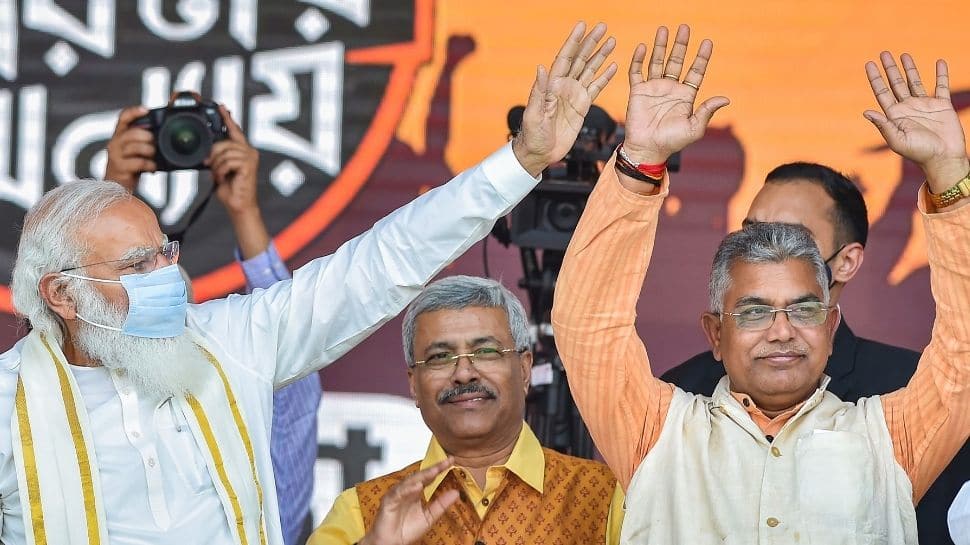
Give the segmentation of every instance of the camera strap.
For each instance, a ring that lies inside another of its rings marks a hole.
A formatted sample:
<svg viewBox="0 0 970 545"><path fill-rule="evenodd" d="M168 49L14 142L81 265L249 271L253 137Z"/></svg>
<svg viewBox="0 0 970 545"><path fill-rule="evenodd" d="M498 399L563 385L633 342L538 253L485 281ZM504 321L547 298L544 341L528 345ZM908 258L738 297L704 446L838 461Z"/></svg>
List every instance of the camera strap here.
<svg viewBox="0 0 970 545"><path fill-rule="evenodd" d="M184 226L181 230L166 233L170 241L171 240L182 242L186 233L191 227L200 217L210 201L215 191L216 184L213 182L210 186L209 190L204 199L197 205L196 205Z"/></svg>

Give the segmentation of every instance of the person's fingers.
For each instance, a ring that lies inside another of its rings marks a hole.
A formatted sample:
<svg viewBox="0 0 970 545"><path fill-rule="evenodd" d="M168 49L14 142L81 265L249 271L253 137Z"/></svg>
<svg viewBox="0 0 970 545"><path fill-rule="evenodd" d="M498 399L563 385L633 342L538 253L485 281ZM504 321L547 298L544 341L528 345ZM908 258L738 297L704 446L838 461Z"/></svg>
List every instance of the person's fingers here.
<svg viewBox="0 0 970 545"><path fill-rule="evenodd" d="M145 158L135 160L136 171L141 173L148 172L148 173L157 171L157 166L154 160Z"/></svg>
<svg viewBox="0 0 970 545"><path fill-rule="evenodd" d="M228 180L230 174L238 170L242 163L236 159L230 158L210 167L214 177L220 180Z"/></svg>
<svg viewBox="0 0 970 545"><path fill-rule="evenodd" d="M227 108L222 103L218 107L224 122L227 128L228 135L230 140L243 143L248 145L245 135L239 126L231 116Z"/></svg>
<svg viewBox="0 0 970 545"><path fill-rule="evenodd" d="M604 72L595 80L589 85L588 90L591 102L595 100L601 92L615 75L619 69L615 62L610 64Z"/></svg>
<svg viewBox="0 0 970 545"><path fill-rule="evenodd" d="M580 77L579 81L584 87L588 87L597 72L614 49L616 44L615 40L611 35L604 43L588 62Z"/></svg>
<svg viewBox="0 0 970 545"><path fill-rule="evenodd" d="M214 172L225 172L226 168L226 165L230 165L229 170L237 170L245 166L246 162L246 156L236 150L230 150L215 157L209 167Z"/></svg>
<svg viewBox="0 0 970 545"><path fill-rule="evenodd" d="M656 32L653 46L649 62L648 69L647 79L656 79L663 76L663 71L666 54L668 35L668 29L664 26L659 26ZM643 60L641 55L641 62Z"/></svg>
<svg viewBox="0 0 970 545"><path fill-rule="evenodd" d="M428 504L424 512L428 526L433 525L446 512L448 508L456 502L460 496L459 490L450 489L436 496L434 500Z"/></svg>
<svg viewBox="0 0 970 545"><path fill-rule="evenodd" d="M719 96L706 99L695 111L694 116L701 126L706 128L709 124L714 114L720 109L728 105L730 102L727 97Z"/></svg>
<svg viewBox="0 0 970 545"><path fill-rule="evenodd" d="M567 75L577 55L580 48L580 44L584 34L586 26L584 22L580 21L574 27L556 56L554 61L550 69L550 74L554 77L558 77Z"/></svg>
<svg viewBox="0 0 970 545"><path fill-rule="evenodd" d="M210 151L209 159L213 159L218 155L230 150L239 150L248 149L248 147L238 142L231 140L222 140L214 143Z"/></svg>
<svg viewBox="0 0 970 545"><path fill-rule="evenodd" d="M450 468L454 464L454 460L450 455L445 459L414 474L410 477L420 482L424 486L430 484L438 474Z"/></svg>
<svg viewBox="0 0 970 545"><path fill-rule="evenodd" d="M237 157L245 157L246 153L245 151L237 147L223 147L217 152L211 153L209 159L209 166L213 166L230 158Z"/></svg>
<svg viewBox="0 0 970 545"><path fill-rule="evenodd" d="M938 98L942 98L950 100L949 82L948 73L948 67L946 61L942 59L938 59L936 65L936 79L935 96Z"/></svg>
<svg viewBox="0 0 970 545"><path fill-rule="evenodd" d="M927 96L927 94L914 60L908 53L904 53L901 57L903 68L906 74L906 78L911 92L913 96L923 97Z"/></svg>
<svg viewBox="0 0 970 545"><path fill-rule="evenodd" d="M423 488L420 482L409 477L401 481L390 489L381 500L381 509L397 509L402 504L418 496Z"/></svg>
<svg viewBox="0 0 970 545"><path fill-rule="evenodd" d="M144 172L154 172L157 168L154 161L148 158L138 157L134 157L115 161L114 166L106 173L106 177L110 178L117 177L126 177L133 174L137 180L137 176ZM115 182L120 180L111 180Z"/></svg>
<svg viewBox="0 0 970 545"><path fill-rule="evenodd" d="M901 135L899 129L882 113L871 110L866 110L863 114L865 118L875 125L887 143L892 147L899 139Z"/></svg>
<svg viewBox="0 0 970 545"><path fill-rule="evenodd" d="M148 142L132 140L128 140L121 145L120 150L122 159L132 158L136 157L143 158L151 158L155 156L155 145L149 140Z"/></svg>
<svg viewBox="0 0 970 545"><path fill-rule="evenodd" d="M903 77L891 53L884 51L880 55L880 59L886 74L887 79L890 87L897 100L901 101L911 96L906 81Z"/></svg>
<svg viewBox="0 0 970 545"><path fill-rule="evenodd" d="M865 66L866 74L875 97L883 112L887 112L890 107L896 104L896 100L891 91L884 81L877 65L872 61L868 61Z"/></svg>
<svg viewBox="0 0 970 545"><path fill-rule="evenodd" d="M542 99L545 89L540 86L541 78L544 68L542 65L538 65L536 69L536 76L527 101L526 108L527 110L531 108L539 108L541 104Z"/></svg>
<svg viewBox="0 0 970 545"><path fill-rule="evenodd" d="M668 77L679 81L686 55L689 41L690 31L689 27L682 23L678 28L672 49L663 72L663 77Z"/></svg>
<svg viewBox="0 0 970 545"><path fill-rule="evenodd" d="M131 127L117 139L126 142L133 141L137 142L154 143L154 135L150 130L140 127Z"/></svg>
<svg viewBox="0 0 970 545"><path fill-rule="evenodd" d="M138 105L125 108L120 112L116 126L113 135L117 136L129 128L132 122L138 118L147 114L148 110L146 107Z"/></svg>
<svg viewBox="0 0 970 545"><path fill-rule="evenodd" d="M597 45L602 38L606 34L607 26L601 22L596 24L588 34L582 41L578 52L573 60L567 77L574 78L578 78L584 70L587 63L593 55Z"/></svg>
<svg viewBox="0 0 970 545"><path fill-rule="evenodd" d="M702 41L697 54L687 74L684 79L684 83L698 90L703 81L709 61L711 57L713 48L713 44L710 40L706 39Z"/></svg>
<svg viewBox="0 0 970 545"><path fill-rule="evenodd" d="M400 502L421 492L423 488L432 482L437 475L451 467L454 459L450 456L438 463L416 472L410 475L389 490L382 502L382 506L387 501L395 503Z"/></svg>
<svg viewBox="0 0 970 545"><path fill-rule="evenodd" d="M642 69L647 47L641 43L635 49L630 63L628 72L629 82L631 86L638 84L644 80Z"/></svg>

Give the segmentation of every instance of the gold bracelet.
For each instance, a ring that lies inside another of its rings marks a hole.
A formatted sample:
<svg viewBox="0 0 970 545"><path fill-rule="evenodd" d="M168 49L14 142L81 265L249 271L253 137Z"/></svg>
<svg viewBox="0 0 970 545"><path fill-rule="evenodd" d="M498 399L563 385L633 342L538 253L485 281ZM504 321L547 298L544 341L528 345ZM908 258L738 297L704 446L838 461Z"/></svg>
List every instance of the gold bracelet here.
<svg viewBox="0 0 970 545"><path fill-rule="evenodd" d="M935 207L939 209L947 207L965 198L970 197L970 172L965 177L954 185L940 193L936 194L929 192L929 195Z"/></svg>

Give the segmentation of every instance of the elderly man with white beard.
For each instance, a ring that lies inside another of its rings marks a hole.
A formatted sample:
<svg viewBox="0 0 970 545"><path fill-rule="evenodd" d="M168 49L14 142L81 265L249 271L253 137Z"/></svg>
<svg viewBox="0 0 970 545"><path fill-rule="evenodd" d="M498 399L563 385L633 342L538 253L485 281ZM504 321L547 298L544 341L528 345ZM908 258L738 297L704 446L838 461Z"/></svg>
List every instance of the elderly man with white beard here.
<svg viewBox="0 0 970 545"><path fill-rule="evenodd" d="M204 543L208 545L282 544L269 446L273 391L334 361L406 306L438 271L490 231L491 225L534 187L540 172L571 149L590 104L617 71L614 63L598 74L615 43L601 24L588 33L581 22L573 29L549 70L539 66L520 133L511 143L476 166L389 215L364 234L294 272L292 279L252 293L188 306L185 287L176 267L179 245L165 239L151 210L117 184L106 182L69 183L50 192L27 214L12 280L14 306L33 330L0 358L0 541L4 544L87 544Z"/></svg>

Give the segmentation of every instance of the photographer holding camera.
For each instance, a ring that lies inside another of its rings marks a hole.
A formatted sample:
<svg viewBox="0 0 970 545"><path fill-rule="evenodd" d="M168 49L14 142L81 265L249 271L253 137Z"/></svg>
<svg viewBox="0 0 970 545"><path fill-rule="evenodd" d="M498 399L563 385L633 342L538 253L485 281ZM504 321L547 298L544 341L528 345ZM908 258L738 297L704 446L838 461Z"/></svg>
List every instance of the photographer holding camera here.
<svg viewBox="0 0 970 545"><path fill-rule="evenodd" d="M290 272L278 254L263 220L257 198L257 178L259 154L247 141L242 131L222 105L212 105L221 118L221 125L217 122L210 124L216 129L208 129L198 123L206 116L192 116L189 121L196 121L194 127L179 120L171 107L151 111L141 105L122 109L114 134L107 145L108 159L104 178L118 183L134 194L142 173L175 169L181 155L183 165L195 162L204 155L207 137L212 136L211 150L201 163L211 171L215 195L225 208L233 228L238 247L235 255L243 270L249 291L255 288L266 288L278 281L290 278ZM316 414L322 393L318 375L314 373L275 392L270 449L280 507L281 524L286 545L304 543L311 527L309 510L313 483L313 470L317 448L317 425ZM159 134L169 142L186 142L181 154L158 154L156 140ZM181 93L174 95L172 105L177 106L178 100L193 97L199 110L207 104L192 94ZM169 117L151 114L165 110Z"/></svg>

